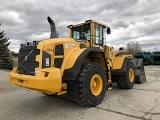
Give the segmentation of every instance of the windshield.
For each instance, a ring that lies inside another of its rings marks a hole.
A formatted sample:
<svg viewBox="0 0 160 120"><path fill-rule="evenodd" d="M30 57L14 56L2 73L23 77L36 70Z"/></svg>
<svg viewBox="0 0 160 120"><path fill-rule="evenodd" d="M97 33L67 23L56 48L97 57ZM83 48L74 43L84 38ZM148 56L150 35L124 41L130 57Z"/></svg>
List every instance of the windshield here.
<svg viewBox="0 0 160 120"><path fill-rule="evenodd" d="M90 24L85 24L85 25L74 27L72 29L72 38L74 38L76 40L90 40Z"/></svg>

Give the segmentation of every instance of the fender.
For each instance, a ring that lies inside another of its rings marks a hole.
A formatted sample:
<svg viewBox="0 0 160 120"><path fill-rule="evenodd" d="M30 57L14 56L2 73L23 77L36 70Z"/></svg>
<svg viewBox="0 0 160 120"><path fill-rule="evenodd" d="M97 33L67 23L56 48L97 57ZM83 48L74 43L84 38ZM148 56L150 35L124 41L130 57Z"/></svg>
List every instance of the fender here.
<svg viewBox="0 0 160 120"><path fill-rule="evenodd" d="M128 58L126 57L124 57L123 62L123 64L119 63L121 62L117 63L120 65L123 65L118 69L114 69L114 67L111 72L113 76L114 73L114 75L119 74L120 74L126 71L127 61L128 63ZM113 64L113 66L114 66L114 65Z"/></svg>
<svg viewBox="0 0 160 120"><path fill-rule="evenodd" d="M74 65L70 68L69 69L65 69L63 73L63 80L75 80L75 78L78 74L80 70L82 63L84 59L88 54L88 53L92 51L101 52L103 53L103 49L102 51L99 47L97 48L98 47L94 47L90 48L86 48L78 57L75 61Z"/></svg>

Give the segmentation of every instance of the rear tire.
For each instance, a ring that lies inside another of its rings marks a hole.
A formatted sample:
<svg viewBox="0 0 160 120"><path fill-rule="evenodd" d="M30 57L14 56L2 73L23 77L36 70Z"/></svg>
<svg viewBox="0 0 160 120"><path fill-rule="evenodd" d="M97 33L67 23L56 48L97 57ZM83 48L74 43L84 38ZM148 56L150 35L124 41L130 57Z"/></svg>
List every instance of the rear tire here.
<svg viewBox="0 0 160 120"><path fill-rule="evenodd" d="M133 63L130 61L128 61L126 66L126 70L123 74L122 72L122 75L118 76L119 77L117 81L117 84L119 88L124 89L132 89L134 85L135 81L135 69Z"/></svg>
<svg viewBox="0 0 160 120"><path fill-rule="evenodd" d="M107 88L107 79L105 71L103 70L101 66L96 63L86 63L84 64L83 64L79 73L76 79L77 80L78 88L78 97L76 99L77 103L78 103L85 106L95 106L101 103L103 100L104 99Z"/></svg>

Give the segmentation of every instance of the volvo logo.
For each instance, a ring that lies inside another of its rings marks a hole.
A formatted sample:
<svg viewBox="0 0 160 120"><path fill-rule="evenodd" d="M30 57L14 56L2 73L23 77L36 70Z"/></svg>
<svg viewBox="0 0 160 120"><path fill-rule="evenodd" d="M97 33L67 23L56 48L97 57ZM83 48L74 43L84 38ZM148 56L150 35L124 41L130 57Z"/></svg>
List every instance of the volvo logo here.
<svg viewBox="0 0 160 120"><path fill-rule="evenodd" d="M30 51L30 53L26 56L25 57L23 61L20 65L21 67L22 65L25 61L27 61L28 58L33 51L34 50Z"/></svg>
<svg viewBox="0 0 160 120"><path fill-rule="evenodd" d="M27 61L28 56L25 56L24 62L25 61Z"/></svg>

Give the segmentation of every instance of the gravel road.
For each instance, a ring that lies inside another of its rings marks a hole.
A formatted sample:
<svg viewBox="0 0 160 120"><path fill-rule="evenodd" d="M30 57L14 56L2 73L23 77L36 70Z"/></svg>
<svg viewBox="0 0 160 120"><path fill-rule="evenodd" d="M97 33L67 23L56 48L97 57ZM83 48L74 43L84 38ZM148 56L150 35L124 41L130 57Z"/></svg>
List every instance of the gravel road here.
<svg viewBox="0 0 160 120"><path fill-rule="evenodd" d="M125 90L119 89L115 84L113 90L107 91L103 102L99 105L95 107L87 108L89 107L84 107L72 102L46 96L38 92L19 87L8 82L8 76L9 72L7 71L0 70L0 120L99 120L156 120L160 120L160 66L145 66L145 69L147 78L147 82L143 84L135 84L133 89L129 90Z"/></svg>

